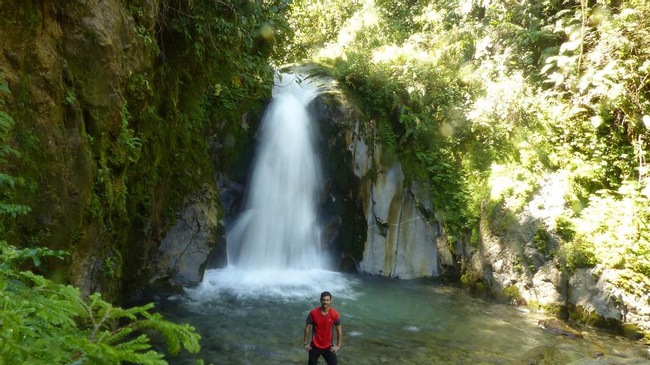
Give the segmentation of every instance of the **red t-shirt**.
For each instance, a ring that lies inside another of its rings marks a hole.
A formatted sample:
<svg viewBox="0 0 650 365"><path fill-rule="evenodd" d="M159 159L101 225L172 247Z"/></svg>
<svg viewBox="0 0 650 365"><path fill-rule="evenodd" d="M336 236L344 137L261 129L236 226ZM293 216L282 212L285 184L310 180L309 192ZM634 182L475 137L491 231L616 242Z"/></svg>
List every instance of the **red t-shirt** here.
<svg viewBox="0 0 650 365"><path fill-rule="evenodd" d="M321 312L320 307L317 307L310 312L307 318L307 322L313 325L312 334L312 341L315 347L322 349L328 348L332 346L333 326L337 326L340 325L340 319L337 311L330 307L329 311L325 316Z"/></svg>

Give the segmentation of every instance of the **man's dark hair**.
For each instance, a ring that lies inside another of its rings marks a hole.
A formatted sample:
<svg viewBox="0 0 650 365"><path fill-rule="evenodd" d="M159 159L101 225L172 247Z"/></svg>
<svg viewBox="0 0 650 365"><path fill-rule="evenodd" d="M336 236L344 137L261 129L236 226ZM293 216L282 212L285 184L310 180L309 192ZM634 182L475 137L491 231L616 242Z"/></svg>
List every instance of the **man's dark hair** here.
<svg viewBox="0 0 650 365"><path fill-rule="evenodd" d="M327 291L325 291L321 293L320 297L321 301L324 297L329 296L331 300L332 296L331 293Z"/></svg>

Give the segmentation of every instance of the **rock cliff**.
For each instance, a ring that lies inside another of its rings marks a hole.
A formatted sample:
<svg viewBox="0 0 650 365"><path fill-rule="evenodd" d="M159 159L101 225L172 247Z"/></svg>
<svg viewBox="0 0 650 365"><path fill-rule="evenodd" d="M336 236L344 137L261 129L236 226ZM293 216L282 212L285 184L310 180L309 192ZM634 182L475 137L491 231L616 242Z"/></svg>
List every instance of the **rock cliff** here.
<svg viewBox="0 0 650 365"><path fill-rule="evenodd" d="M432 221L426 207L431 205L426 198L426 190L416 182L407 183L400 163L396 162L388 166L384 166L381 155L382 147L372 126L350 102L341 91L335 88L324 86L320 95L312 102L311 109L321 129L322 136L321 147L322 155L326 156L324 165L328 191L324 193L324 216L331 214L344 215L342 233L339 243L344 258L343 265L350 264L346 259L352 259L357 271L362 273L404 279L439 276L438 241L441 237L438 221Z"/></svg>

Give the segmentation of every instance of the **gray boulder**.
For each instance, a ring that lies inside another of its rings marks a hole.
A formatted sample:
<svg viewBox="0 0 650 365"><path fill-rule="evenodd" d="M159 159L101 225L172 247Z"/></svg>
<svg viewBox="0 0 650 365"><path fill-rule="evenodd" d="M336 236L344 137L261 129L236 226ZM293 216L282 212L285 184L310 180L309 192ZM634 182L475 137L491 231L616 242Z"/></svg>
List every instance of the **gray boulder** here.
<svg viewBox="0 0 650 365"><path fill-rule="evenodd" d="M200 191L186 198L184 203L184 207L173 226L162 241L158 249L158 254L154 264L155 273L151 281L166 280L173 283L185 286L195 285L201 282L206 267L212 255L219 255L219 251L224 251L226 247L217 247L217 241L223 241L224 225L218 220L219 210L218 203L219 201L211 187L206 186Z"/></svg>

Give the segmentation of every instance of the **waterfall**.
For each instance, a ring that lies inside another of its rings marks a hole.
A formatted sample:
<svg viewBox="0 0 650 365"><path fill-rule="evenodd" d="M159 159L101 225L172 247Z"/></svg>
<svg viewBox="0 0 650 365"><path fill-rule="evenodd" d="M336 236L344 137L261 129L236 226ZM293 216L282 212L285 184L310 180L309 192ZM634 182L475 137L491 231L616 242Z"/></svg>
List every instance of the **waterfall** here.
<svg viewBox="0 0 650 365"><path fill-rule="evenodd" d="M268 107L261 124L259 133L260 143L251 176L244 210L228 233L228 260L231 265L247 269L317 269L326 267L320 248L319 229L317 218L317 203L321 178L319 162L313 146L313 132L307 106L316 94L316 87L307 83L299 83L297 76L284 74L275 84L272 102Z"/></svg>
<svg viewBox="0 0 650 365"><path fill-rule="evenodd" d="M353 296L352 284L355 280L340 273L327 270L329 264L321 247L317 208L322 179L319 160L313 145L314 132L306 106L316 96L317 87L301 80L297 75L285 74L275 82L272 101L265 112L259 131L259 143L242 212L231 226L227 227L227 242L228 267L206 271L203 281L198 287L185 289L190 297L200 302L216 300L225 295L241 299L288 300L299 298L309 298L317 301L320 291L329 290L337 296Z"/></svg>

